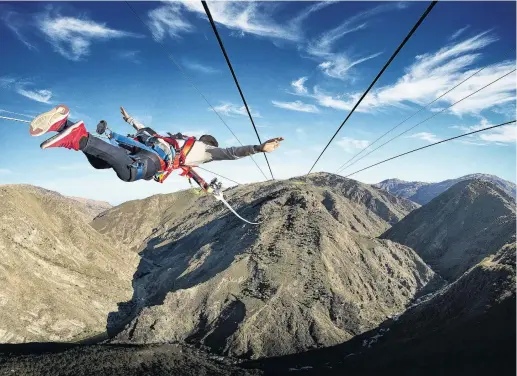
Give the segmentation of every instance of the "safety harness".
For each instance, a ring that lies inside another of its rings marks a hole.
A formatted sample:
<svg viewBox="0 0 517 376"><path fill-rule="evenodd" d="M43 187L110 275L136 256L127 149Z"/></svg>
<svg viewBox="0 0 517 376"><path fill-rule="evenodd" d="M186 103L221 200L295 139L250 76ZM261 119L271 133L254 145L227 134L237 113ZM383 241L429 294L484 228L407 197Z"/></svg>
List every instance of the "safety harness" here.
<svg viewBox="0 0 517 376"><path fill-rule="evenodd" d="M182 147L180 147L178 141L171 137L165 137L157 135L153 136L166 142L173 147L175 152L173 160L168 163L159 173L155 175L154 180L161 183L165 181L172 171L180 168L184 171L179 175L183 176L187 176L189 171L191 171L191 168L187 166L184 166L185 161L195 142L197 138L193 137L187 137ZM188 176L189 178L192 176Z"/></svg>

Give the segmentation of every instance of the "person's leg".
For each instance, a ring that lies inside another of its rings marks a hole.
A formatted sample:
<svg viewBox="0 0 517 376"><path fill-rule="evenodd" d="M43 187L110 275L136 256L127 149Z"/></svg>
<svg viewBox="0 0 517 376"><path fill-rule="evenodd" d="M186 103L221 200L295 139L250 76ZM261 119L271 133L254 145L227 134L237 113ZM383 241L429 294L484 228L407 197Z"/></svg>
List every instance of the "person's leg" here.
<svg viewBox="0 0 517 376"><path fill-rule="evenodd" d="M82 122L79 122L67 128L57 135L42 143L41 146L43 149L51 147L63 147L84 152L91 163L92 161L102 168L111 167L116 173L121 180L129 182L141 179L149 179L160 170L160 165L158 157L154 153L148 152L141 152L133 157L129 155L126 149L113 145L91 135L87 132ZM138 161L134 162L137 157Z"/></svg>
<svg viewBox="0 0 517 376"><path fill-rule="evenodd" d="M84 153L84 154L92 167L93 167L96 169L107 169L111 168L111 165L105 161L95 156Z"/></svg>
<svg viewBox="0 0 517 376"><path fill-rule="evenodd" d="M134 161L130 156L125 149L119 147L108 143L96 137L89 135L86 141L82 142L80 149L86 156L92 165L97 168L96 166L108 166L100 168L113 168L119 178L124 181L135 181L136 173L132 172Z"/></svg>

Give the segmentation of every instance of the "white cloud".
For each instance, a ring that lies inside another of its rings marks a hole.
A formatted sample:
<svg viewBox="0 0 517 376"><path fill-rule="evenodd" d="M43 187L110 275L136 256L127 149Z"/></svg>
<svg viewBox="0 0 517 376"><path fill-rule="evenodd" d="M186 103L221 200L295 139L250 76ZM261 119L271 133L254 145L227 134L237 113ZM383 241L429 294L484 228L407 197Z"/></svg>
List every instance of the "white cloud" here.
<svg viewBox="0 0 517 376"><path fill-rule="evenodd" d="M183 60L183 65L188 69L194 71L200 72L206 74L212 74L217 73L220 71L216 69L211 67L194 61L188 60L184 59L186 60Z"/></svg>
<svg viewBox="0 0 517 376"><path fill-rule="evenodd" d="M359 64L379 56L382 53L377 53L361 58L354 60L350 60L350 58L343 54L334 56L333 60L323 62L318 66L326 75L330 77L339 79L343 79L347 78L348 71L353 67Z"/></svg>
<svg viewBox="0 0 517 376"><path fill-rule="evenodd" d="M181 33L193 32L194 27L185 20L185 16L181 13L182 7L180 3L173 2L169 2L155 9L154 9L149 12L149 25L156 40L161 40L168 34L170 37L175 38L179 37Z"/></svg>
<svg viewBox="0 0 517 376"><path fill-rule="evenodd" d="M368 22L371 18L390 11L404 9L406 5L399 3L392 3L378 6L350 17L338 26L321 34L321 35L310 41L307 46L307 52L312 56L321 61L319 67L323 73L330 77L343 80L351 78L350 71L352 67L379 56L380 52L370 54L366 56L353 56L348 52L333 52L333 46L338 41L349 34L361 31L368 27Z"/></svg>
<svg viewBox="0 0 517 376"><path fill-rule="evenodd" d="M348 153L352 153L357 150L362 149L368 146L369 145L369 141L365 140L360 140L347 137L343 137L336 143L340 146L341 146L344 151Z"/></svg>
<svg viewBox="0 0 517 376"><path fill-rule="evenodd" d="M56 12L52 14L49 12L39 16L39 29L46 35L56 51L68 59L75 61L79 60L90 53L90 46L94 40L107 40L116 38L131 37L141 37L140 35L128 32L108 28L105 24L99 23L83 18L65 17Z"/></svg>
<svg viewBox="0 0 517 376"><path fill-rule="evenodd" d="M11 174L12 172L11 170L3 168L0 168L0 174Z"/></svg>
<svg viewBox="0 0 517 376"><path fill-rule="evenodd" d="M314 113L319 113L319 110L317 106L311 104L307 104L300 101L290 102L281 102L273 100L272 99L272 104L276 107L289 110L301 112Z"/></svg>
<svg viewBox="0 0 517 376"><path fill-rule="evenodd" d="M517 129L515 124L510 124L505 126L499 127L485 133L481 133L479 136L480 139L487 142L510 143L515 143L517 134L516 129Z"/></svg>
<svg viewBox="0 0 517 376"><path fill-rule="evenodd" d="M407 102L423 105L431 101L476 72L480 67L474 68L470 67L482 56L478 51L498 40L484 32L466 40L444 47L434 53L429 53L415 57L415 62L408 67L405 74L394 83L372 91L366 96L357 111L363 112L393 106L404 107ZM476 114L493 106L498 106L515 101L515 74L511 74L453 107L450 111L455 115ZM435 103L443 108L456 102L514 69L516 61L508 61L490 65ZM343 110L350 110L361 96L363 92L349 93L343 96L338 96L324 93L315 86L313 97L323 106Z"/></svg>
<svg viewBox="0 0 517 376"><path fill-rule="evenodd" d="M12 11L3 11L1 18L9 29L11 30L24 45L31 50L38 50L32 43L30 43L22 31L26 24L20 19L19 13Z"/></svg>
<svg viewBox="0 0 517 376"><path fill-rule="evenodd" d="M130 61L136 64L141 64L141 60L139 59L140 51L136 50L131 50L127 51L119 51L116 55L119 59L126 60Z"/></svg>
<svg viewBox="0 0 517 376"><path fill-rule="evenodd" d="M5 88L9 88L18 81L16 78L7 76L8 77L0 77L0 87Z"/></svg>
<svg viewBox="0 0 517 376"><path fill-rule="evenodd" d="M441 141L441 138L438 137L434 134L427 132L422 132L414 134L413 134L407 137L414 138L415 138L426 141L430 143L433 143Z"/></svg>
<svg viewBox="0 0 517 376"><path fill-rule="evenodd" d="M230 36L241 38L248 34L263 37L294 42L302 40L304 31L302 24L311 14L331 4L333 2L319 2L305 8L293 18L280 23L275 20L274 14L281 5L268 2L255 2L239 1L229 2L210 2L210 11L215 22L231 30ZM162 40L167 34L175 39L182 34L194 31L194 26L187 20L189 11L205 18L205 12L200 1L182 0L177 2L169 2L149 12L149 23L154 37L158 40Z"/></svg>
<svg viewBox="0 0 517 376"><path fill-rule="evenodd" d="M308 78L309 77L302 77L292 82L291 83L292 88L293 87L296 94L303 95L307 94L308 92L307 88L304 85Z"/></svg>
<svg viewBox="0 0 517 376"><path fill-rule="evenodd" d="M222 104L213 108L218 112L230 117L233 115L248 116L246 109L244 105L240 106L230 103L224 103ZM250 112L253 117L260 118L261 116L258 112L254 112L250 106L249 108ZM213 110L210 107L209 110Z"/></svg>
<svg viewBox="0 0 517 376"><path fill-rule="evenodd" d="M297 29L291 26L278 23L270 16L271 12L271 6L275 4L248 2L210 2L210 11L215 22L221 24L230 29L240 31L244 33L273 38L277 38L292 41L298 41L300 37ZM181 3L190 11L205 15L201 2L195 2L186 0Z"/></svg>
<svg viewBox="0 0 517 376"><path fill-rule="evenodd" d="M35 101L43 103L51 103L50 99L52 98L53 93L49 90L44 89L40 90L27 90L19 86L16 90L19 94L24 96Z"/></svg>
<svg viewBox="0 0 517 376"><path fill-rule="evenodd" d="M470 27L470 25L464 26L466 27L461 28L452 34L449 40L453 40L458 38L461 35Z"/></svg>
<svg viewBox="0 0 517 376"><path fill-rule="evenodd" d="M0 87L7 89L12 89L17 93L23 96L41 103L51 103L51 99L53 95L52 91L48 89L43 89L31 90L27 88L30 86L35 86L32 82L14 77L0 77Z"/></svg>
<svg viewBox="0 0 517 376"><path fill-rule="evenodd" d="M485 132L481 132L468 137L487 143L493 143L500 144L515 143L517 135L515 123L490 130ZM486 119L482 118L479 124L476 124L472 126L453 126L450 128L458 129L466 133L490 127L494 125Z"/></svg>

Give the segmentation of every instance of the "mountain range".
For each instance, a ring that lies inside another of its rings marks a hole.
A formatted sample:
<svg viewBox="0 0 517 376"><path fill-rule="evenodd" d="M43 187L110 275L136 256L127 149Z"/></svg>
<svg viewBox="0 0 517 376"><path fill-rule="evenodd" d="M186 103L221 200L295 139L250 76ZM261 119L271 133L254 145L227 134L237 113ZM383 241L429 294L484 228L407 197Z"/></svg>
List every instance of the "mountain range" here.
<svg viewBox="0 0 517 376"><path fill-rule="evenodd" d="M50 375L238 374L359 374L463 374L515 374L515 201L501 186L482 178L460 181L422 206L385 190L331 174L319 173L303 177L228 188L224 195L243 217L262 223L254 227L243 223L211 197L189 190L127 202L99 213L90 221L81 211L81 202L32 186L0 186L6 207L2 209L0 280L9 282L0 303L0 331L3 342L20 343L0 346L0 371L24 375L43 371ZM22 344L37 341L78 341L90 336L83 344Z"/></svg>
<svg viewBox="0 0 517 376"><path fill-rule="evenodd" d="M388 179L374 185L376 187L389 192L396 196L403 197L422 205L427 203L457 183L462 181L471 180L481 180L490 182L494 184L504 191L514 199L516 198L516 185L509 181L505 180L493 175L479 174L474 174L466 175L456 179L451 179L436 183L418 182L410 182L397 179Z"/></svg>

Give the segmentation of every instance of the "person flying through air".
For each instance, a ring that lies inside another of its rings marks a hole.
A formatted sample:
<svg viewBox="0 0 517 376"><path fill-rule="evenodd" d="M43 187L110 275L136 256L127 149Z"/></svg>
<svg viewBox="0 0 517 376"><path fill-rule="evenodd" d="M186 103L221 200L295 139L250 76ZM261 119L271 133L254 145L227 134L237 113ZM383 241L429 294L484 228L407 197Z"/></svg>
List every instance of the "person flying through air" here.
<svg viewBox="0 0 517 376"><path fill-rule="evenodd" d="M192 177L193 172L191 168L211 161L234 160L262 152L273 152L284 139L280 137L269 140L260 145L251 145L239 147L220 148L216 139L210 135L203 135L199 139L184 136L179 133L173 135L169 133L165 136L160 135L131 117L124 108L120 107L123 119L136 130L136 135L124 136L108 130L107 135L109 143L89 133L86 129L83 120L73 123L68 120L69 108L65 105L59 105L49 111L39 115L30 123L30 135L39 136L52 131L59 133L41 143L40 148L45 149L55 147L61 147L78 151L82 151L92 166L97 169L113 169L120 180L131 182L143 179L163 182L173 169L183 169L185 175ZM106 129L106 122L102 127L102 121L98 127L97 132L103 134Z"/></svg>

